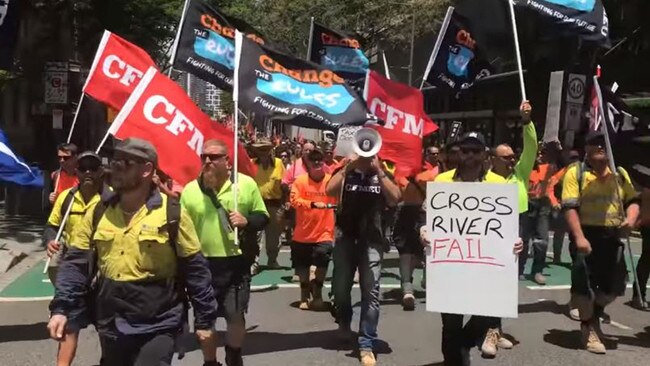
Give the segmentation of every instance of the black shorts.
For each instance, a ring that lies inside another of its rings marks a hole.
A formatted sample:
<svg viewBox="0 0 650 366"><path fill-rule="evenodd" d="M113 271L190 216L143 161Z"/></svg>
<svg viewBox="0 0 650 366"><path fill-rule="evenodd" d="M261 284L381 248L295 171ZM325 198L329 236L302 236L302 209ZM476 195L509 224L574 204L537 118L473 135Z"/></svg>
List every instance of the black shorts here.
<svg viewBox="0 0 650 366"><path fill-rule="evenodd" d="M575 294L590 296L600 293L616 296L621 296L625 294L627 271L625 260L625 247L620 239L616 228L598 227L583 227L584 235L591 245L593 251L587 256L578 256L572 268L572 285L571 292Z"/></svg>
<svg viewBox="0 0 650 366"><path fill-rule="evenodd" d="M227 322L235 322L244 320L244 315L248 310L250 295L250 285L251 279L249 262L242 256L220 258L210 257L208 259L212 276L212 283L217 304L217 316L225 318Z"/></svg>
<svg viewBox="0 0 650 366"><path fill-rule="evenodd" d="M291 257L293 268L308 268L313 265L319 268L324 268L328 267L332 255L333 247L333 242L307 243L291 242Z"/></svg>
<svg viewBox="0 0 650 366"><path fill-rule="evenodd" d="M418 227L419 227L418 223L422 210L421 206L401 206L397 214L397 217L393 231L393 241L400 254L411 254L423 257L424 255L424 248L420 241L420 237Z"/></svg>

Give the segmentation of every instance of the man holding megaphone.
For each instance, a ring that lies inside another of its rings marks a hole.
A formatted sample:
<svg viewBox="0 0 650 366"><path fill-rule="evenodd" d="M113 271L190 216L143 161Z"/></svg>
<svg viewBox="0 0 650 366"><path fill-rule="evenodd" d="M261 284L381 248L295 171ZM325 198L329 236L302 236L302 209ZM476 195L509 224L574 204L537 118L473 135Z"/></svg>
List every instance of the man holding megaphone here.
<svg viewBox="0 0 650 366"><path fill-rule="evenodd" d="M350 326L352 317L351 292L355 270L359 269L361 296L361 315L358 341L362 366L374 366L376 362L373 347L377 337L377 327L379 319L379 300L381 263L386 243L383 233L381 221L383 211L388 207L396 206L401 198L400 190L377 155L381 147L381 136L372 128L363 128L355 133L352 145L354 154L342 162L341 166L335 171L327 186L327 195L339 198L333 258L334 266L333 291L337 319L341 336L347 341L352 335Z"/></svg>

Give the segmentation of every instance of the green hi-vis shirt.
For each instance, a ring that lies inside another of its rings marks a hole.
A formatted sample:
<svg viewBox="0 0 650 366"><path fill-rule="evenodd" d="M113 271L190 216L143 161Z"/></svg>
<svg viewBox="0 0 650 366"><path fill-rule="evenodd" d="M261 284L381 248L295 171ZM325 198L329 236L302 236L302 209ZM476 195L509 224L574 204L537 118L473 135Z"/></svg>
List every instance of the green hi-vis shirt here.
<svg viewBox="0 0 650 366"><path fill-rule="evenodd" d="M524 213L528 211L528 189L529 179L537 157L537 150L538 144L536 131L534 123L532 121L524 125L523 130L523 148L520 158L515 167L512 175L506 179L508 183L517 183L518 189L519 213Z"/></svg>
<svg viewBox="0 0 650 366"><path fill-rule="evenodd" d="M204 256L209 257L229 257L243 254L235 243L234 232L228 232L221 224L217 210L208 196L201 191L197 179L187 184L181 195L181 205L189 212L198 234ZM269 216L257 184L253 178L240 173L238 177L238 205L237 209L243 216L247 217L254 213L262 213ZM221 205L229 212L234 211L233 183L228 179L215 195Z"/></svg>

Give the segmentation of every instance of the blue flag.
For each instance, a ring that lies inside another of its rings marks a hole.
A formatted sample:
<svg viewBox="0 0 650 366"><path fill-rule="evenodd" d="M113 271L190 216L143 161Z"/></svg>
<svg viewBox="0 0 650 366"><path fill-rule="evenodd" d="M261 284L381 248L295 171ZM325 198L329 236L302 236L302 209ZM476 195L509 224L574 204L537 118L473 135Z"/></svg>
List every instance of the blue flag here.
<svg viewBox="0 0 650 366"><path fill-rule="evenodd" d="M4 132L0 129L0 181L12 183L23 186L44 187L42 172L38 169L28 165L11 150Z"/></svg>

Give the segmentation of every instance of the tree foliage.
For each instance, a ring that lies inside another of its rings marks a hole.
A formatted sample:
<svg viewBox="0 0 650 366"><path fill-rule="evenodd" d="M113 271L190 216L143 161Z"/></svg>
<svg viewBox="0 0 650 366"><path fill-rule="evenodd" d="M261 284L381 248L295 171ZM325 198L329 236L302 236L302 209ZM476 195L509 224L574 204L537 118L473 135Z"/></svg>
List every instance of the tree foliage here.
<svg viewBox="0 0 650 366"><path fill-rule="evenodd" d="M283 46L293 54L305 57L311 16L317 22L332 28L357 33L364 39L364 47L367 51L377 45L388 47L394 47L410 40L413 20L416 37L436 30L439 26L435 21L441 21L450 0L412 0L400 1L378 0L238 0L211 1L211 2L229 14L246 21L258 29L268 39Z"/></svg>

